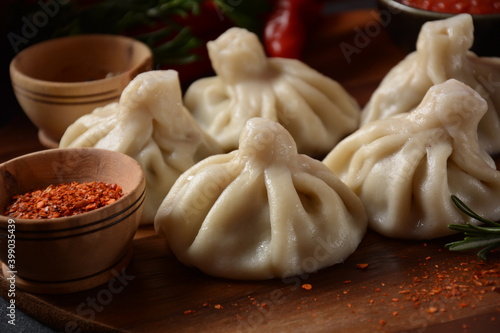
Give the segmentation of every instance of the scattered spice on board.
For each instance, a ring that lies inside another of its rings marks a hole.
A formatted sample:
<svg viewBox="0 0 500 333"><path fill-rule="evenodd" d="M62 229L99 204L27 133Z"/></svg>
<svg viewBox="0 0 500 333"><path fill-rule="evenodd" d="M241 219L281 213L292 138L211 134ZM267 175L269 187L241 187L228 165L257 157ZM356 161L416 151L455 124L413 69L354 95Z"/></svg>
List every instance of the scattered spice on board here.
<svg viewBox="0 0 500 333"><path fill-rule="evenodd" d="M431 314L436 313L439 309L436 307L432 306L430 307L426 310L429 314Z"/></svg>
<svg viewBox="0 0 500 333"><path fill-rule="evenodd" d="M50 185L44 189L39 189L23 194L14 196L10 205L6 209L5 215L13 218L30 219L47 219L71 216L91 211L113 203L123 196L122 188L116 184L110 184L103 182L71 182L54 185Z"/></svg>
<svg viewBox="0 0 500 333"><path fill-rule="evenodd" d="M368 263L359 263L355 265L357 266L356 267L359 269L363 270L367 268L368 267Z"/></svg>
<svg viewBox="0 0 500 333"><path fill-rule="evenodd" d="M400 325L408 325L412 330L418 328L422 329L427 325L448 320L452 321L482 309L492 302L496 302L500 289L500 253L498 249L489 252L489 261L483 261L470 254L450 253L443 251L443 245L441 241L424 243L426 253L422 255L417 252L400 255L402 272L396 277L381 275L372 280L364 278L366 272L362 270L355 264L358 269L357 275L353 275L351 280L337 280L338 295L336 299L347 307L342 310L342 316L347 320L366 320L372 331L382 331ZM417 264L412 268L403 265L404 260L415 260ZM491 321L499 321L493 315ZM352 297L359 302L354 304ZM353 281L346 285L346 281Z"/></svg>
<svg viewBox="0 0 500 333"><path fill-rule="evenodd" d="M301 287L306 290L310 290L312 289L312 285L310 284L302 284L302 285Z"/></svg>

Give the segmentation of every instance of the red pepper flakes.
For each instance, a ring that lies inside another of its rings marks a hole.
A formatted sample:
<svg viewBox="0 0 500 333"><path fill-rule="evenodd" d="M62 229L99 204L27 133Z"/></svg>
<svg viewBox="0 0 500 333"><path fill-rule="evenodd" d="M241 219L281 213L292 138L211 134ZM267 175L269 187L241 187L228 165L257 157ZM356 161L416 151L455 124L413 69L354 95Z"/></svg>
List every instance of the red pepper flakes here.
<svg viewBox="0 0 500 333"><path fill-rule="evenodd" d="M436 307L429 307L426 311L428 312L426 313L432 314L436 313L439 309Z"/></svg>
<svg viewBox="0 0 500 333"><path fill-rule="evenodd" d="M367 263L359 263L355 266L359 269L363 270L367 268L369 264Z"/></svg>
<svg viewBox="0 0 500 333"><path fill-rule="evenodd" d="M192 314L196 312L197 311L193 310L189 309L190 310L185 310L184 313L185 315L190 314Z"/></svg>
<svg viewBox="0 0 500 333"><path fill-rule="evenodd" d="M224 308L221 304L217 304L213 307L216 309L223 309Z"/></svg>
<svg viewBox="0 0 500 333"><path fill-rule="evenodd" d="M312 288L312 285L310 284L302 284L302 289L309 290L313 289Z"/></svg>
<svg viewBox="0 0 500 333"><path fill-rule="evenodd" d="M487 294L493 292L500 293L500 262L496 261L481 262L463 254L463 262L457 261L458 255L449 261L441 255L436 257L431 252L418 258L414 258L415 264L413 268L405 270L405 276L400 280L379 281L362 286L352 285L353 290L357 295L361 291L366 297L362 303L362 310L369 313L375 318L372 325L378 325L378 330L384 331L390 322L399 323L409 312L414 311L418 313L422 320L434 317L438 320L455 320L458 311L469 311L480 308L480 302L494 296ZM356 304L351 302L348 297L350 285L344 285L345 290L341 293L342 289L338 293L336 298L345 300L343 312L343 318L357 319L361 316ZM435 246L430 244L426 250L431 251ZM340 280L339 285L346 282L351 280ZM356 282L355 276L348 277ZM366 322L372 322L369 318ZM373 331L377 330L374 326Z"/></svg>
<svg viewBox="0 0 500 333"><path fill-rule="evenodd" d="M38 189L21 195L17 195L12 198L12 202L6 209L5 215L13 218L28 219L47 219L77 215L97 209L113 203L123 196L122 188L116 184L109 184L102 182L85 182L83 183L73 182L51 185L44 189Z"/></svg>

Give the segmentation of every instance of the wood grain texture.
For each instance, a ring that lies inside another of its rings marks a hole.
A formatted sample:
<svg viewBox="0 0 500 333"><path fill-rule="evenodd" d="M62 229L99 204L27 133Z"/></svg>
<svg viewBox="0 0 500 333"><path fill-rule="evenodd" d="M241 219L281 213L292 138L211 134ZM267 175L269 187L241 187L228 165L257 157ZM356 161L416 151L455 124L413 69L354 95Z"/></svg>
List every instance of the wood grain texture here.
<svg viewBox="0 0 500 333"><path fill-rule="evenodd" d="M181 264L168 251L165 241L156 235L151 227L141 227L134 241L134 257L130 266L110 284L74 294L52 296L26 295L31 307L30 314L47 322L51 315L62 311L66 315L51 324L61 330L77 332L81 327L88 331L99 331L99 324L130 332L324 332L500 332L500 257L497 253L485 264L472 253L453 253L445 249L443 245L457 237L421 242L390 239L369 231L358 248L344 263L292 278L263 281L232 281L210 277ZM321 23L309 41L304 61L323 73L337 80L364 105L382 78L404 55L392 46L382 29L363 44L357 36L369 26L376 31L376 11L359 11L329 16ZM38 149L35 143L30 144L12 141L13 146L7 150L0 146L0 157L4 159L28 149ZM359 50L347 58L343 52L341 46L351 45ZM314 257L303 264L314 269ZM357 264L369 264L365 269L359 268ZM303 284L310 284L311 290L304 289Z"/></svg>
<svg viewBox="0 0 500 333"><path fill-rule="evenodd" d="M213 278L181 264L168 252L164 239L154 235L136 239L134 245L134 260L125 272L126 280L120 292L107 297L109 285L74 294L55 296L38 296L44 301L56 307L78 314L87 319L95 316L97 322L129 332L151 332L164 331L187 332L209 331L226 332L274 332L278 331L297 332L359 332L426 331L456 328L465 332L478 332L486 327L488 333L500 327L500 298L498 290L498 255L489 263L483 263L471 253L450 253L442 247L451 238L423 243L388 239L370 231L356 252L343 263L320 271L291 278L265 281L236 281ZM368 267L362 270L356 266L361 263L367 263ZM312 286L309 291L303 288L304 283ZM152 231L143 226L142 233Z"/></svg>

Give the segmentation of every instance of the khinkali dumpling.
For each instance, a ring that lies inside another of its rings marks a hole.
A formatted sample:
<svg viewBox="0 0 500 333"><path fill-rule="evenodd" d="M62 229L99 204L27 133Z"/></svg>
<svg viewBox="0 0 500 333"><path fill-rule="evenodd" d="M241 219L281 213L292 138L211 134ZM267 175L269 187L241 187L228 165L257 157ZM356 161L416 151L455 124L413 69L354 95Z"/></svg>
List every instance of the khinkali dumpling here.
<svg viewBox="0 0 500 333"><path fill-rule="evenodd" d="M172 251L182 263L193 266L210 275L235 279L264 279L290 276L313 271L341 262L356 249L366 231L367 221L365 210L358 197L321 162L306 155L298 154L292 137L279 123L263 118L251 118L243 129L238 150L206 158L180 176L159 208L155 221L155 230L166 238Z"/></svg>
<svg viewBox="0 0 500 333"><path fill-rule="evenodd" d="M146 195L142 224L152 223L158 207L179 175L205 157L221 152L221 149L215 141L201 129L190 113L183 106L180 86L177 72L172 70L165 71L152 71L139 74L124 90L119 101L97 109L91 113L80 118L67 129L60 142L60 147L96 147L125 153L138 161L144 170L146 179Z"/></svg>
<svg viewBox="0 0 500 333"><path fill-rule="evenodd" d="M358 128L360 116L360 109L356 101L335 81L314 70L298 60L281 58L268 58L257 36L247 30L235 27L228 30L217 39L207 43L210 59L217 76L197 80L188 87L184 99L185 104L205 130L209 133L228 151L238 148L238 140L247 120L253 117L261 117L277 121L288 130L296 142L299 153L324 157L338 141Z"/></svg>
<svg viewBox="0 0 500 333"><path fill-rule="evenodd" d="M339 143L323 161L338 176L360 197L367 211L370 227L382 234L390 237L414 239L431 239L454 233L446 226L453 223L475 222L463 214L452 204L451 195L455 195L480 215L493 220L500 218L500 206L497 201L500 196L500 174L493 159L479 146L477 136L478 123L487 111L487 102L475 91L457 80L451 79L429 89L422 102L413 112L370 122Z"/></svg>
<svg viewBox="0 0 500 333"><path fill-rule="evenodd" d="M488 102L488 110L479 125L479 139L481 146L491 154L500 153L500 94L497 90L500 79L500 58L492 58L480 57L469 51L474 41L473 32L474 28L472 18L469 14L460 14L444 20L432 21L424 24L418 37L417 50L409 55L389 72L375 91L362 112L362 124L378 119L383 119L395 114L411 111L419 104L429 88L452 78L459 80L477 91Z"/></svg>

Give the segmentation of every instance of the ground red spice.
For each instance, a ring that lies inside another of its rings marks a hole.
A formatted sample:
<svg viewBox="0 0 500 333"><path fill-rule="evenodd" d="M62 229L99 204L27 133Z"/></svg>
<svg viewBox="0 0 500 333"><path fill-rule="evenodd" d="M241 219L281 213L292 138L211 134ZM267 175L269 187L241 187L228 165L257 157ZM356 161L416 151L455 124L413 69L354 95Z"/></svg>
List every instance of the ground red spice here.
<svg viewBox="0 0 500 333"><path fill-rule="evenodd" d="M306 290L310 290L312 289L312 285L310 284L303 284L301 287Z"/></svg>
<svg viewBox="0 0 500 333"><path fill-rule="evenodd" d="M368 268L368 263L360 263L356 264L356 267L362 270L363 270L367 268Z"/></svg>
<svg viewBox="0 0 500 333"><path fill-rule="evenodd" d="M464 311L473 311L484 306L482 302L493 297L492 293L500 293L500 262L494 258L500 258L499 253L492 252L492 257L487 261L478 260L473 254L461 254L451 253L450 256L459 257L464 261L450 260L443 260L442 254L432 253L412 259L417 261L417 266L407 271L406 278L388 283L379 281L362 285L358 285L356 277L352 278L351 291L357 296L365 294L361 308L355 303L350 302L349 290L342 291L346 280L338 281L339 292L337 296L337 300L346 302L348 309L344 313L344 318L366 320L375 324L380 324L374 330L382 330L391 325L400 325L411 316L414 327L425 327L420 325L425 325L447 319L454 320L458 313ZM443 252L441 245L424 243L423 246L429 251ZM409 258L413 256L402 256L402 258ZM492 321L498 320L493 316Z"/></svg>
<svg viewBox="0 0 500 333"><path fill-rule="evenodd" d="M17 195L12 198L12 203L6 208L5 215L13 218L30 219L48 219L75 215L91 211L113 203L123 196L122 188L116 184L108 184L104 182L71 182L54 185L51 185L44 189L38 189L21 195Z"/></svg>

